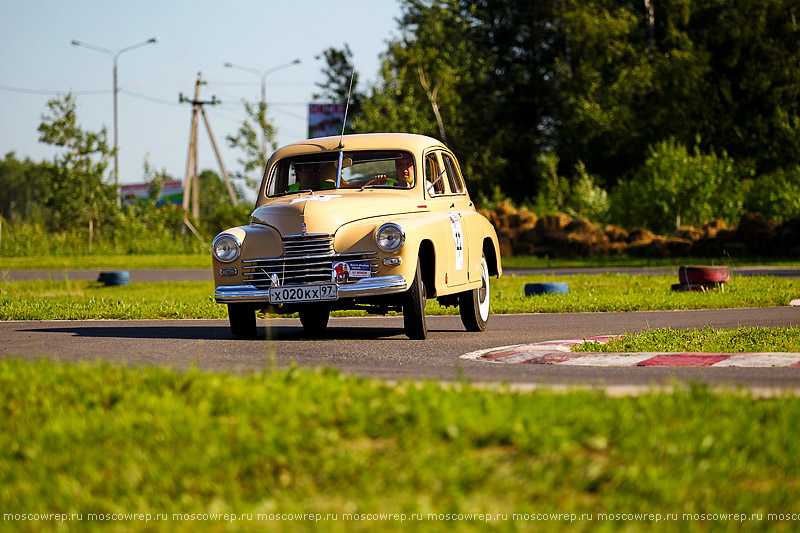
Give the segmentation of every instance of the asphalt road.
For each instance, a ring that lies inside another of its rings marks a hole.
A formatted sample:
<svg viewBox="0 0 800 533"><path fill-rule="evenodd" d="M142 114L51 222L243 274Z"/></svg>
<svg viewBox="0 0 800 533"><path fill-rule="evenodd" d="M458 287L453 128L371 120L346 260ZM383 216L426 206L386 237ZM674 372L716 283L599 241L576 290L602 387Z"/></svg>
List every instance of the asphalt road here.
<svg viewBox="0 0 800 533"><path fill-rule="evenodd" d="M496 364L459 359L465 353L486 348L605 334L618 334L668 326L673 328L759 326L796 326L800 321L800 307L606 313L492 315L486 333L466 333L457 316L427 317L431 336L425 341L409 341L403 334L401 317L332 318L326 339L306 338L298 319L259 320L259 340L233 340L226 320L65 321L0 322L0 357L19 357L30 360L48 357L66 360L101 359L117 363L159 365L185 370L194 364L201 369L243 372L287 365L293 361L302 366L333 366L352 374L391 380L414 379L455 380L464 378L477 382L556 386L573 385L638 388L692 381L760 389L800 389L800 368L728 368L570 367L555 365Z"/></svg>

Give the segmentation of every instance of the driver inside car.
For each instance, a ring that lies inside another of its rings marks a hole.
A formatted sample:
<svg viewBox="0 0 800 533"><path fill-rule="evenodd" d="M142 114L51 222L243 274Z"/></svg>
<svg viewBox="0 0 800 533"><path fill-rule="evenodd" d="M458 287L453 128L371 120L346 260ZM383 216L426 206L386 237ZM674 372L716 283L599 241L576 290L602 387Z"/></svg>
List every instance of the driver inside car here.
<svg viewBox="0 0 800 533"><path fill-rule="evenodd" d="M396 178L383 174L377 174L370 183L385 185L400 188L411 188L414 184L414 172L413 159L410 154L403 154L400 158L395 160Z"/></svg>

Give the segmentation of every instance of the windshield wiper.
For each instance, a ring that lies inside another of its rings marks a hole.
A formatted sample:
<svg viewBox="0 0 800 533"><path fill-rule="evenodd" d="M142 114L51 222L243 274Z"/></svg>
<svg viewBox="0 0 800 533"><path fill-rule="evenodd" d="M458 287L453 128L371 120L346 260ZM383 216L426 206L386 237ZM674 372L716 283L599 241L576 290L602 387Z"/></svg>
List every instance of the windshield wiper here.
<svg viewBox="0 0 800 533"><path fill-rule="evenodd" d="M299 190L285 191L274 195L271 197L279 197L291 194L306 192L314 193L315 192L311 189L297 189Z"/></svg>
<svg viewBox="0 0 800 533"><path fill-rule="evenodd" d="M365 188L370 188L374 187L379 188L395 188L395 185L383 184L366 184L361 187L362 192Z"/></svg>

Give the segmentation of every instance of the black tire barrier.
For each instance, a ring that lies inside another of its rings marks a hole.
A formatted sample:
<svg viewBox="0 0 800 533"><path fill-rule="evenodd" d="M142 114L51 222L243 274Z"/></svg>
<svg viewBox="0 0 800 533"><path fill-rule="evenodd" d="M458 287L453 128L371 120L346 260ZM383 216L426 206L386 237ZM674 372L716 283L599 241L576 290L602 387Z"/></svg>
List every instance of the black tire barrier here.
<svg viewBox="0 0 800 533"><path fill-rule="evenodd" d="M688 284L717 283L727 283L730 279L730 271L728 266L683 266L679 268L679 283Z"/></svg>
<svg viewBox="0 0 800 533"><path fill-rule="evenodd" d="M533 283L525 285L525 295L530 296L546 294L569 294L569 288L568 283L554 283L550 282L548 283Z"/></svg>
<svg viewBox="0 0 800 533"><path fill-rule="evenodd" d="M119 271L115 272L100 272L97 282L103 282L105 286L121 286L130 284L130 275L128 271Z"/></svg>

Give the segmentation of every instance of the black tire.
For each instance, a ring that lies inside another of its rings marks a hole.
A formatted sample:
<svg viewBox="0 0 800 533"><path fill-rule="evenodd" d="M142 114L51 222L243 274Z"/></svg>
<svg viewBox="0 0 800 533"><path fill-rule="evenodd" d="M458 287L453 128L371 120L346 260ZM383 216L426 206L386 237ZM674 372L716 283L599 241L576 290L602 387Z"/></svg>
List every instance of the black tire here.
<svg viewBox="0 0 800 533"><path fill-rule="evenodd" d="M255 338L257 335L256 314L256 310L254 306L250 304L228 304L228 308L229 320L231 331L234 337L241 339Z"/></svg>
<svg viewBox="0 0 800 533"><path fill-rule="evenodd" d="M310 335L320 335L324 333L327 328L330 312L329 308L325 305L309 305L299 311L299 317L306 333Z"/></svg>
<svg viewBox="0 0 800 533"><path fill-rule="evenodd" d="M482 287L467 291L459 294L459 309L462 322L468 332L481 332L485 330L489 315L490 292L488 265L484 255L481 261L481 275Z"/></svg>
<svg viewBox="0 0 800 533"><path fill-rule="evenodd" d="M410 339L419 340L425 340L428 334L426 322L425 310L426 304L426 295L424 285L421 274L421 267L418 260L415 276L411 285L404 295L403 313L404 319L404 329L405 333Z"/></svg>

